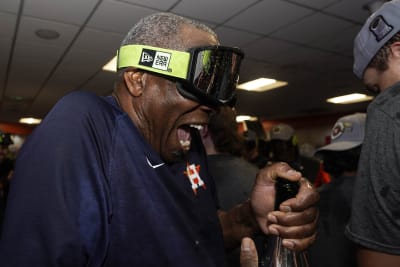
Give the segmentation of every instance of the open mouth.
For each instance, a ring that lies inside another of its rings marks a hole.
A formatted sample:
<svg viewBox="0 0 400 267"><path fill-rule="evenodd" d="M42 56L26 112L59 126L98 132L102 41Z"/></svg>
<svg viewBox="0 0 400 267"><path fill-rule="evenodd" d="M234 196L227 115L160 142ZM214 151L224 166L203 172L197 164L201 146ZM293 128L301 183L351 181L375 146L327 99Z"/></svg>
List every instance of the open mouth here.
<svg viewBox="0 0 400 267"><path fill-rule="evenodd" d="M199 124L191 124L187 125L183 125L179 127L178 126L177 133L178 140L181 146L182 150L186 152L190 150L191 144L192 135L192 131L195 130L199 131L203 129L204 127L203 125Z"/></svg>

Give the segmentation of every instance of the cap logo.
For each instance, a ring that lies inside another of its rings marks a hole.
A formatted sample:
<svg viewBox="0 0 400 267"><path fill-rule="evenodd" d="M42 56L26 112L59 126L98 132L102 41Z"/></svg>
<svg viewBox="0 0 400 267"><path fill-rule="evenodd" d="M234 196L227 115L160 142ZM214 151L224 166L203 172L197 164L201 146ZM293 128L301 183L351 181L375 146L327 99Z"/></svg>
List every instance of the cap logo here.
<svg viewBox="0 0 400 267"><path fill-rule="evenodd" d="M279 133L280 131L280 129L278 128L274 128L273 131L275 133Z"/></svg>
<svg viewBox="0 0 400 267"><path fill-rule="evenodd" d="M393 26L389 25L385 20L382 15L380 15L375 18L374 18L370 24L369 29L371 32L375 37L377 41L378 42L379 42L383 39L393 30Z"/></svg>
<svg viewBox="0 0 400 267"><path fill-rule="evenodd" d="M147 49L143 49L139 63L139 65L150 67L156 69L167 71L171 57L170 53L153 50Z"/></svg>
<svg viewBox="0 0 400 267"><path fill-rule="evenodd" d="M153 61L153 57L151 55L146 52L142 52L142 57L141 62L151 62Z"/></svg>
<svg viewBox="0 0 400 267"><path fill-rule="evenodd" d="M331 133L331 139L333 140L337 138L343 134L345 126L344 125L342 122L337 122L334 126Z"/></svg>
<svg viewBox="0 0 400 267"><path fill-rule="evenodd" d="M350 122L346 121L344 122L337 122L332 130L331 135L331 140L337 139L339 137L343 134L346 130L351 132L353 127L353 124Z"/></svg>

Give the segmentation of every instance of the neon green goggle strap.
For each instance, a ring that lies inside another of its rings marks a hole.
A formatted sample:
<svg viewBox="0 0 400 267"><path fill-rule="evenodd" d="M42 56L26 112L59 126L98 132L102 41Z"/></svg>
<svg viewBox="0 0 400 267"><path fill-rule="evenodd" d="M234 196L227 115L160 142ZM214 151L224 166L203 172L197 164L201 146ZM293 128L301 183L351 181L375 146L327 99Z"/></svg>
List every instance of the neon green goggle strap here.
<svg viewBox="0 0 400 267"><path fill-rule="evenodd" d="M132 67L157 73L182 79L187 79L191 56L188 52L172 50L168 49L143 45L134 45L126 45L121 47L117 52L117 69L128 67Z"/></svg>

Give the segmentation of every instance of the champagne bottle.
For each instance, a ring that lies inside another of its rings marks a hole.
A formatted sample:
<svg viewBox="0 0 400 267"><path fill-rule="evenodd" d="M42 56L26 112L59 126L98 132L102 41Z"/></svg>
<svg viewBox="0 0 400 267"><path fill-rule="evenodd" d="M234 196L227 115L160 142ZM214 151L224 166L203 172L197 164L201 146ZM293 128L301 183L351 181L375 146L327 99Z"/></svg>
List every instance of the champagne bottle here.
<svg viewBox="0 0 400 267"><path fill-rule="evenodd" d="M265 236L263 244L261 248L259 260L259 267L309 267L309 263L307 257L306 251L300 252L293 251L284 247L282 244L282 238L279 236L272 235L270 236ZM298 192L299 186L298 182L289 181L283 178L278 178L275 185L276 189L275 206L275 210L278 210L281 203L290 198L295 197Z"/></svg>

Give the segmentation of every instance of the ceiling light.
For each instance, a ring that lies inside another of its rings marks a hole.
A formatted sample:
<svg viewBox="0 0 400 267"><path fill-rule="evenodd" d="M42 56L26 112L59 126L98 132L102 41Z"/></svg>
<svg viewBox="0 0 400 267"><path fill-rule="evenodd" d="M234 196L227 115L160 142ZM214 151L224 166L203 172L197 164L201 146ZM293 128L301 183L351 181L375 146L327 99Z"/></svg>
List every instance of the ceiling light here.
<svg viewBox="0 0 400 267"><path fill-rule="evenodd" d="M103 70L112 72L116 72L116 67L117 59L115 55L113 58L102 67Z"/></svg>
<svg viewBox="0 0 400 267"><path fill-rule="evenodd" d="M288 83L283 81L279 81L274 79L266 78L258 78L258 79L244 83L238 85L237 88L240 89L251 91L261 92L277 88L283 86L287 85Z"/></svg>
<svg viewBox="0 0 400 267"><path fill-rule="evenodd" d="M245 115L239 115L237 116L236 117L236 122L237 122L240 123L238 122L249 121L257 121L258 119L257 117Z"/></svg>
<svg viewBox="0 0 400 267"><path fill-rule="evenodd" d="M19 122L21 123L28 124L39 124L41 121L41 119L34 118L30 117L25 117L27 118L20 118Z"/></svg>
<svg viewBox="0 0 400 267"><path fill-rule="evenodd" d="M36 36L37 36L42 39L51 40L53 40L59 38L60 34L57 31L49 29L39 29L35 31Z"/></svg>
<svg viewBox="0 0 400 267"><path fill-rule="evenodd" d="M355 93L351 94L336 97L327 99L326 101L331 103L338 104L348 104L366 101L373 99L373 97L364 94Z"/></svg>

